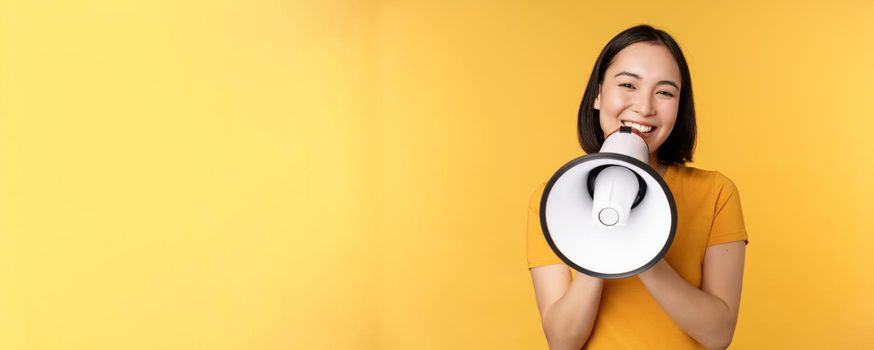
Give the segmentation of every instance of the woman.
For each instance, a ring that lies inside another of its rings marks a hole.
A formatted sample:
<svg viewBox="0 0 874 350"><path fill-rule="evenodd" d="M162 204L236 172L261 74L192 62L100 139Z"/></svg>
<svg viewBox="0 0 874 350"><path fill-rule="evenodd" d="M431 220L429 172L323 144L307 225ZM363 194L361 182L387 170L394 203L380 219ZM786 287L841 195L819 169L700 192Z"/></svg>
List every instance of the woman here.
<svg viewBox="0 0 874 350"><path fill-rule="evenodd" d="M671 247L665 257L648 270L634 277L614 280L604 280L577 273L564 264L549 247L542 232L539 219L540 200L546 183L541 184L530 198L528 228L528 262L544 332L551 349L578 349L584 346L591 349L677 349L726 348L732 339L738 316L745 250L747 239L738 192L732 181L717 171L709 171L683 165L691 161L696 137L696 125L690 74L684 56L674 39L663 31L642 24L626 30L614 37L602 51L594 67L580 107L577 132L581 146L588 153L598 152L605 137L623 125L629 125L643 132L650 151L649 165L662 176L674 195L678 214L677 230Z"/></svg>

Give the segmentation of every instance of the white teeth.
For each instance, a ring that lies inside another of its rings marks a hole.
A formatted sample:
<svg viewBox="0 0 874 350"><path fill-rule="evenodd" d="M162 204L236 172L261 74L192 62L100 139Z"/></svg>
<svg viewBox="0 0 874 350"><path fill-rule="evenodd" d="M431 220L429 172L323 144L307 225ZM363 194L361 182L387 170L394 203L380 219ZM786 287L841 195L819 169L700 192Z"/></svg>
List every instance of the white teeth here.
<svg viewBox="0 0 874 350"><path fill-rule="evenodd" d="M642 132L642 133L646 133L651 132L653 128L654 127L641 125L633 122L627 121L622 121L623 125L632 127Z"/></svg>

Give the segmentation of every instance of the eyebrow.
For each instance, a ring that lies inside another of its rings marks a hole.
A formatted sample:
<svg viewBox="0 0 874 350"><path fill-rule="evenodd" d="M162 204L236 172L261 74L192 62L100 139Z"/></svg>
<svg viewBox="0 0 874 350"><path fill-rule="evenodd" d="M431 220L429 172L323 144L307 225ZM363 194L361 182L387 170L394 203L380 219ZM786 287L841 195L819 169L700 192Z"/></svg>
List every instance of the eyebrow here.
<svg viewBox="0 0 874 350"><path fill-rule="evenodd" d="M662 80L658 82L657 81L656 85L670 85L674 87L679 90L680 89L678 85L674 81L668 80ZM633 73L623 71L614 75L614 78L623 75L625 75L641 80L641 79L640 75Z"/></svg>

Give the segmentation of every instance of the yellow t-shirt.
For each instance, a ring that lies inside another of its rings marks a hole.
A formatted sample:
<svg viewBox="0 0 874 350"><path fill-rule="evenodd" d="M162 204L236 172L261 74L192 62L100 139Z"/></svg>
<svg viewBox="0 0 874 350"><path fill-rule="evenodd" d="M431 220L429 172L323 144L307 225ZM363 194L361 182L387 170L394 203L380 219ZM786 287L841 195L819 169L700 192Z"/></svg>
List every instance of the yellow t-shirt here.
<svg viewBox="0 0 874 350"><path fill-rule="evenodd" d="M738 192L733 182L718 171L708 171L692 167L671 165L666 171L664 178L676 201L678 221L674 240L664 258L676 272L692 285L701 288L703 259L707 247L716 244L737 241L748 242ZM621 279L605 280L599 310L592 333L584 348L591 349L699 349L704 348L681 330L653 298L637 276ZM530 197L527 236L528 268L551 264L565 264L549 247L542 232L539 215L540 202L546 183L542 183ZM568 268L575 277L577 271Z"/></svg>

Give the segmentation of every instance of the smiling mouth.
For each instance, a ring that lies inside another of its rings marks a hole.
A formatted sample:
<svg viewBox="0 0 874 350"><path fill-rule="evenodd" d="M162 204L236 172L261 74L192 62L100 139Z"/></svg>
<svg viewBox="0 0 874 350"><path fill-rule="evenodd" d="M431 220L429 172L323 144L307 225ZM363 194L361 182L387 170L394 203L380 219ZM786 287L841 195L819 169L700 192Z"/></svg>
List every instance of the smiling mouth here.
<svg viewBox="0 0 874 350"><path fill-rule="evenodd" d="M622 120L621 123L624 126L628 126L633 128L645 135L651 134L655 129L656 131L657 127L643 125L636 123L628 121Z"/></svg>

